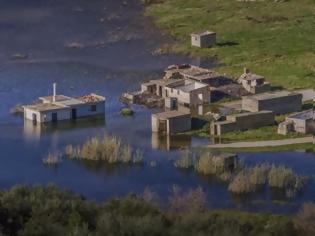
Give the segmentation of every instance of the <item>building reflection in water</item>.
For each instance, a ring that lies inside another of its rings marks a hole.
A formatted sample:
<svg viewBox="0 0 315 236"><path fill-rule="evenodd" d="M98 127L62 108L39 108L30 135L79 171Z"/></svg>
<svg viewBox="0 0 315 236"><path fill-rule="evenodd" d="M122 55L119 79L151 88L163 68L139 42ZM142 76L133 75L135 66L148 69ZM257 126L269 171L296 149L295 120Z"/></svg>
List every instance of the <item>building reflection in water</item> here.
<svg viewBox="0 0 315 236"><path fill-rule="evenodd" d="M168 135L164 135L156 133L152 133L151 141L152 143L152 148L154 149L167 150L180 149L190 147L192 141L192 137L187 135L178 135L174 136Z"/></svg>
<svg viewBox="0 0 315 236"><path fill-rule="evenodd" d="M57 123L53 123L41 124L40 123L34 124L33 121L28 120L24 120L24 139L34 141L39 140L44 135L50 134L51 135L60 131L64 131L76 129L92 128L99 127L103 127L106 125L106 121L104 116L100 116L98 117L89 118L74 120L76 121L61 121Z"/></svg>

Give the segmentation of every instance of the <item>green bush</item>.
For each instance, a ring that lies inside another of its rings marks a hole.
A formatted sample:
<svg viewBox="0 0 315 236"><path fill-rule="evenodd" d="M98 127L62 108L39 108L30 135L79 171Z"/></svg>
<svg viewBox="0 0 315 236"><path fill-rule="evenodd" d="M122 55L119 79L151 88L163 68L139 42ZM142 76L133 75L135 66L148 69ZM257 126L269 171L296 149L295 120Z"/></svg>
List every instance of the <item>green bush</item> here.
<svg viewBox="0 0 315 236"><path fill-rule="evenodd" d="M130 108L125 108L121 109L121 114L125 116L130 116L134 115L134 111Z"/></svg>
<svg viewBox="0 0 315 236"><path fill-rule="evenodd" d="M308 235L304 232L313 233L314 207L305 206L294 221L298 231L294 228L293 219L289 216L280 216L268 214L255 214L231 210L227 211L219 210L207 210L204 192L199 188L185 192L177 188L174 189L167 207L159 208L133 194L121 199L114 199L101 203L96 203L84 199L68 191L61 191L53 186L44 187L32 187L18 186L6 191L0 192L0 235L30 235L35 236L46 235L50 236L60 235L101 236L105 235L120 236L126 235L135 236L144 235L162 236L210 235L219 236L230 235L251 236L262 235L266 236L281 235L289 236Z"/></svg>

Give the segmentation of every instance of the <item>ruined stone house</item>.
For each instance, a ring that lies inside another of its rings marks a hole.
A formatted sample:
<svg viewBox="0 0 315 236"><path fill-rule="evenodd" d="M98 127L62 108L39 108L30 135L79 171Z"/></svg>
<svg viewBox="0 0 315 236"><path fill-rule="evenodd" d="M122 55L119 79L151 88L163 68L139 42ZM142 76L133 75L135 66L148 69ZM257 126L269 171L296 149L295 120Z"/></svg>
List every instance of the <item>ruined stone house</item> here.
<svg viewBox="0 0 315 236"><path fill-rule="evenodd" d="M253 94L256 94L266 92L270 90L270 83L269 83L265 81L265 77L263 76L251 73L250 70L245 68L243 73L238 80L238 83L242 85L247 91Z"/></svg>
<svg viewBox="0 0 315 236"><path fill-rule="evenodd" d="M303 134L314 134L315 132L315 113L314 109L310 109L305 111L293 114L287 117L286 117L285 121L279 124L278 129L278 133L284 135L288 134L290 132L295 132Z"/></svg>
<svg viewBox="0 0 315 236"><path fill-rule="evenodd" d="M191 130L191 116L190 112L180 111L172 110L174 111L168 111L155 114L154 113L151 117L152 128L152 132L166 134L174 134L183 132Z"/></svg>
<svg viewBox="0 0 315 236"><path fill-rule="evenodd" d="M191 80L199 82L206 84L211 87L218 87L232 83L232 80L228 78L225 76L221 75L216 72L212 70L207 69L191 65L185 64L181 64L183 65L172 65L168 67L165 71L165 79L180 79L178 78Z"/></svg>
<svg viewBox="0 0 315 236"><path fill-rule="evenodd" d="M177 104L184 105L188 107L192 107L205 104L210 103L211 99L211 95L209 87L205 84L199 82L183 79L163 79L159 80L153 80L147 83L141 84L141 92L149 92L156 95L160 96L164 98L176 98Z"/></svg>

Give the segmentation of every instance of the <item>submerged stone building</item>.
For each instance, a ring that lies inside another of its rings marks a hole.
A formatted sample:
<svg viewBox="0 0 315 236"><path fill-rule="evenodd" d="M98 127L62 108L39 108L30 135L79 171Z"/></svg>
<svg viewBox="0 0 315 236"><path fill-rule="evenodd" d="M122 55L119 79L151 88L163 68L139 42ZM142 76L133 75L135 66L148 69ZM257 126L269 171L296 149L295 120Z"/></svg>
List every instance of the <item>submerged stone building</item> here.
<svg viewBox="0 0 315 236"><path fill-rule="evenodd" d="M66 120L74 120L78 118L94 116L101 115L105 113L105 97L95 94L91 94L80 97L74 98L62 95L56 95L56 84L54 84L53 96L40 97L39 99L41 102L37 104L24 106L24 118L27 120L31 120L34 124L39 123L46 123L50 122L55 123L59 121Z"/></svg>
<svg viewBox="0 0 315 236"><path fill-rule="evenodd" d="M191 116L190 112L180 111L172 110L174 111L168 111L155 114L153 114L151 118L152 126L152 132L166 134L174 134L184 132L191 130Z"/></svg>

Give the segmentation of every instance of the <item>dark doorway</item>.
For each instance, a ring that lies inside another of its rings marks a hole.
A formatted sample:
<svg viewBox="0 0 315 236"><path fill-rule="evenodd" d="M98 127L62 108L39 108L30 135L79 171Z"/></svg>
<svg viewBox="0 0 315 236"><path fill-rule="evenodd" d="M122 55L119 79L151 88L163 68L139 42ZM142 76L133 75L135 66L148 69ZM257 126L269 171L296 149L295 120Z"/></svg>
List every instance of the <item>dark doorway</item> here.
<svg viewBox="0 0 315 236"><path fill-rule="evenodd" d="M58 119L57 113L52 113L52 121L53 123L57 123Z"/></svg>
<svg viewBox="0 0 315 236"><path fill-rule="evenodd" d="M159 125L158 129L160 133L167 133L167 121L165 120L161 120L159 121Z"/></svg>
<svg viewBox="0 0 315 236"><path fill-rule="evenodd" d="M76 120L77 118L77 110L76 109L72 109L72 111L71 116L72 120Z"/></svg>
<svg viewBox="0 0 315 236"><path fill-rule="evenodd" d="M34 112L32 115L32 120L34 125L38 124L37 123L37 116Z"/></svg>

